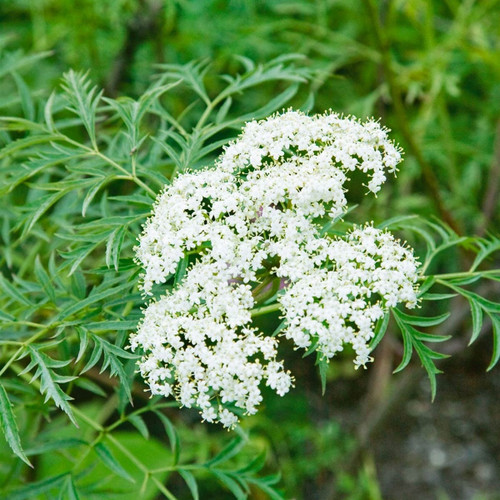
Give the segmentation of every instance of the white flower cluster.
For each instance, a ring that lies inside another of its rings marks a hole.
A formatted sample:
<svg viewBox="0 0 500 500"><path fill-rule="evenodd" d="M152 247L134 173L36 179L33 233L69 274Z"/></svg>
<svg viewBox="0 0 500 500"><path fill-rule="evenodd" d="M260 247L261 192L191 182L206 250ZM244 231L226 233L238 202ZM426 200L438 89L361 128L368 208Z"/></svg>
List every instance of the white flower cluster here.
<svg viewBox="0 0 500 500"><path fill-rule="evenodd" d="M293 381L291 376L276 359L278 340L261 334L251 324L257 284L280 279L287 284L279 299L287 325L282 335L304 349L317 341L317 350L330 358L348 342L357 352L356 365L367 362L374 325L387 308L401 301L412 307L416 301L415 288L417 264L411 251L395 241L391 235L369 226L355 230L343 239L334 239L321 235L320 218L341 216L347 204L344 185L349 172L357 169L367 174L369 191L377 193L388 172L394 172L401 155L377 121L364 123L332 113L311 117L299 112L289 111L258 122L247 123L240 137L226 148L213 169L180 174L161 194L139 240L136 250L138 260L144 269L143 291L150 295L154 284L166 283L176 271L182 260L191 255L192 264L182 282L146 308L139 330L131 339L131 348L144 351L139 370L154 394L173 395L185 406L199 408L205 421L221 421L228 428L238 420L231 407L241 408L247 414L253 414L261 400L261 381L281 395L288 391Z"/></svg>
<svg viewBox="0 0 500 500"><path fill-rule="evenodd" d="M407 307L414 307L416 303L415 281L417 264L412 252L395 240L390 233L367 226L350 232L345 239L333 240L326 244L321 253L323 260L315 269L294 282L280 299L287 327L283 334L299 348L309 348L312 342L316 342L316 349L330 359L342 349L344 344L351 344L357 355L355 362L356 367L371 361L369 343L374 335L375 324L384 314L388 307L396 306L400 302L405 302Z"/></svg>

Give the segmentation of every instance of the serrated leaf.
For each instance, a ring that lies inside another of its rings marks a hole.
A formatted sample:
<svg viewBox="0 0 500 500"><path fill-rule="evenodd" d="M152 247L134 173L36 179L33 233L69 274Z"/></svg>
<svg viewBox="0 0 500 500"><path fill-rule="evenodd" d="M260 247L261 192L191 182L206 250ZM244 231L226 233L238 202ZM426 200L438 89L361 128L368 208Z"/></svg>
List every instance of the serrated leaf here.
<svg viewBox="0 0 500 500"><path fill-rule="evenodd" d="M470 269L470 273L471 272L475 271L482 261L491 254L499 250L500 250L500 239L495 238L491 241L485 240L484 244L480 239L478 243L480 250L475 259Z"/></svg>
<svg viewBox="0 0 500 500"><path fill-rule="evenodd" d="M145 439L149 439L149 431L146 424L144 420L141 416L136 414L132 414L127 416L128 421L134 426Z"/></svg>
<svg viewBox="0 0 500 500"><path fill-rule="evenodd" d="M434 360L447 358L449 356L432 350L422 342L440 342L448 339L450 336L441 336L423 333L418 331L405 321L405 314L397 309L392 309L393 314L398 325L403 339L404 352L402 361L393 373L399 372L407 366L411 359L413 349L415 350L423 366L427 373L431 387L431 395L433 401L436 393L436 374L441 373L434 363Z"/></svg>
<svg viewBox="0 0 500 500"><path fill-rule="evenodd" d="M25 297L5 278L0 271L0 287L9 297L18 302L25 305L31 306L34 304L30 300Z"/></svg>
<svg viewBox="0 0 500 500"><path fill-rule="evenodd" d="M106 249L106 264L109 268L112 263L116 271L118 271L118 267L119 257L121 250L122 245L127 231L127 226L125 225L115 229L111 234L107 242Z"/></svg>
<svg viewBox="0 0 500 500"><path fill-rule="evenodd" d="M215 124L221 124L225 119L232 104L232 99L233 98L229 97L228 98L224 100L217 113L215 117Z"/></svg>
<svg viewBox="0 0 500 500"><path fill-rule="evenodd" d="M205 466L211 468L224 462L228 460L237 454L242 449L245 444L245 442L239 435L230 441L214 458L205 463Z"/></svg>
<svg viewBox="0 0 500 500"><path fill-rule="evenodd" d="M436 281L435 277L433 276L428 276L419 287L418 295L419 297L423 295L425 293L433 286Z"/></svg>
<svg viewBox="0 0 500 500"><path fill-rule="evenodd" d="M65 96L69 105L67 109L76 114L81 119L84 126L87 131L93 147L97 150L97 145L95 124L97 108L103 92L102 90L98 92L96 86L92 86L87 74L79 73L72 70L64 74L62 86L66 93Z"/></svg>
<svg viewBox="0 0 500 500"><path fill-rule="evenodd" d="M398 310L398 314L399 318L409 325L418 326L428 327L438 325L445 321L450 315L450 313L445 313L441 315L432 317L426 317L412 316L402 312Z"/></svg>
<svg viewBox="0 0 500 500"><path fill-rule="evenodd" d="M40 261L39 255L37 255L35 259L35 263L34 270L35 275L42 287L44 291L51 301L55 304L56 298L55 290L47 273Z"/></svg>
<svg viewBox="0 0 500 500"><path fill-rule="evenodd" d="M114 295L117 295L130 288L133 284L127 282L117 287L113 288L106 289L100 292L93 292L85 299L79 301L67 307L61 311L54 321L57 322L61 321L74 314L94 304L110 297Z"/></svg>
<svg viewBox="0 0 500 500"><path fill-rule="evenodd" d="M14 322L16 321L16 318L13 316L5 312L0 310L0 319L1 321Z"/></svg>
<svg viewBox="0 0 500 500"><path fill-rule="evenodd" d="M112 176L108 176L97 180L91 187L88 191L83 201L82 206L82 216L85 218L88 207L93 200L97 193L107 184L112 181L116 177Z"/></svg>
<svg viewBox="0 0 500 500"><path fill-rule="evenodd" d="M198 487L196 480L193 474L189 471L185 469L178 469L179 474L182 476L186 483L191 493L193 500L199 500L199 496Z"/></svg>
<svg viewBox="0 0 500 500"><path fill-rule="evenodd" d="M393 373L397 373L403 370L409 363L411 359L413 351L411 334L408 331L404 324L400 326L400 330L402 335L403 343L403 354L402 359L399 365L394 369Z"/></svg>
<svg viewBox="0 0 500 500"><path fill-rule="evenodd" d="M20 150L23 150L33 146L45 143L49 143L56 140L60 139L59 135L49 134L45 134L41 135L35 135L16 140L10 143L0 150L0 159L4 158Z"/></svg>
<svg viewBox="0 0 500 500"><path fill-rule="evenodd" d="M135 483L135 481L117 460L114 456L109 448L103 443L99 441L94 447L95 452L103 463L105 465L114 473L130 482Z"/></svg>
<svg viewBox="0 0 500 500"><path fill-rule="evenodd" d="M75 380L74 384L79 387L96 395L102 397L107 397L106 392L97 384L91 380L90 380L81 376Z"/></svg>
<svg viewBox="0 0 500 500"><path fill-rule="evenodd" d="M79 500L80 498L79 496L71 474L66 479L64 485L61 490L59 496L59 500Z"/></svg>
<svg viewBox="0 0 500 500"><path fill-rule="evenodd" d="M75 426L78 426L68 401L73 399L63 391L59 385L61 383L65 383L76 378L61 376L53 370L59 368L66 366L70 361L58 361L51 358L45 354L35 349L31 344L26 347L31 358L31 362L23 372L24 373L28 372L36 367L35 373L32 378L32 381L40 378L40 390L41 394L45 394L45 403L49 398L53 400L56 406L66 413Z"/></svg>
<svg viewBox="0 0 500 500"><path fill-rule="evenodd" d="M455 293L426 293L423 295L419 297L423 300L435 301L446 300L456 297L458 295Z"/></svg>
<svg viewBox="0 0 500 500"><path fill-rule="evenodd" d="M67 438L65 439L55 439L39 445L38 446L34 446L26 450L26 456L39 455L54 451L72 448L88 444L86 440L74 438Z"/></svg>
<svg viewBox="0 0 500 500"><path fill-rule="evenodd" d="M472 327L473 325L471 337L468 344L469 346L476 340L480 333L482 327L483 319L483 313L482 309L478 303L474 300L469 298L468 301L470 306L472 319Z"/></svg>
<svg viewBox="0 0 500 500"><path fill-rule="evenodd" d="M0 384L0 424L5 437L10 447L15 454L28 465L33 468L33 466L25 454L22 447L19 432L14 414L12 410L12 405L2 384Z"/></svg>
<svg viewBox="0 0 500 500"><path fill-rule="evenodd" d="M73 189L71 188L67 188L50 194L44 195L33 202L29 212L23 224L24 225L21 237L24 238L31 230L35 224L45 212L51 208L54 204L70 191Z"/></svg>
<svg viewBox="0 0 500 500"><path fill-rule="evenodd" d="M494 314L488 313L492 322L493 334L493 351L491 360L489 365L487 368L487 372L494 368L500 358L500 316Z"/></svg>
<svg viewBox="0 0 500 500"><path fill-rule="evenodd" d="M69 473L66 472L61 474L44 479L39 481L33 482L27 485L17 489L9 491L7 498L10 500L25 500L39 498L43 494L47 493L54 489L59 488Z"/></svg>
<svg viewBox="0 0 500 500"><path fill-rule="evenodd" d="M171 449L173 454L173 465L177 465L179 459L180 451L180 446L179 437L176 430L174 426L171 422L164 414L159 411L154 411L154 412L163 424L164 428L169 440Z"/></svg>
<svg viewBox="0 0 500 500"><path fill-rule="evenodd" d="M132 402L132 398L130 388L130 382L122 364L119 358L132 359L138 358L135 354L130 353L115 345L96 335L92 335L92 339L94 343L94 348L90 358L85 367L82 369L81 373L84 373L97 364L101 357L103 358L101 365L101 373L108 368L111 376L118 376L122 387L129 401Z"/></svg>
<svg viewBox="0 0 500 500"><path fill-rule="evenodd" d="M265 466L267 455L266 451L263 451L253 459L246 465L235 471L239 474L247 475L248 474L253 474L258 472Z"/></svg>
<svg viewBox="0 0 500 500"><path fill-rule="evenodd" d="M482 276L480 275L477 275L473 276L467 276L469 277L451 279L448 283L459 286L464 286L475 283L476 282L482 278Z"/></svg>
<svg viewBox="0 0 500 500"><path fill-rule="evenodd" d="M500 303L494 302L487 299L473 292L464 289L451 286L451 287L470 301L471 300L475 301L485 312L500 314Z"/></svg>
<svg viewBox="0 0 500 500"><path fill-rule="evenodd" d="M21 100L21 104L25 118L33 122L35 113L34 105L30 90L20 75L16 72L12 72L12 75L17 85Z"/></svg>
<svg viewBox="0 0 500 500"><path fill-rule="evenodd" d="M76 330L80 341L79 344L79 350L77 356L74 363L78 363L82 358L87 348L89 339L88 336L87 331L84 329L79 327L75 327Z"/></svg>
<svg viewBox="0 0 500 500"><path fill-rule="evenodd" d="M111 321L91 322L85 324L85 328L92 331L121 331L136 330L139 319L136 320L121 320Z"/></svg>

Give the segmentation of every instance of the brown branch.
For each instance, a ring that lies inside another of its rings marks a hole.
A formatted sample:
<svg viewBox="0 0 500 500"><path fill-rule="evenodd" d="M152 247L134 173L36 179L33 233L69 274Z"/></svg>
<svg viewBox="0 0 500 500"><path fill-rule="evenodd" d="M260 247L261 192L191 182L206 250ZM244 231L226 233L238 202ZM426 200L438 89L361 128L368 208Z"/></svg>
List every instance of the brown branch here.
<svg viewBox="0 0 500 500"><path fill-rule="evenodd" d="M462 233L456 220L444 204L439 187L439 182L434 172L433 168L424 156L410 128L408 119L402 97L402 92L397 80L391 57L390 46L389 40L386 35L386 31L382 25L378 12L372 0L364 0L365 5L370 17L375 35L376 40L381 56L381 64L386 78L394 108L396 119L401 133L408 146L411 153L415 158L421 169L424 184L430 195L440 215L447 224L458 234Z"/></svg>
<svg viewBox="0 0 500 500"><path fill-rule="evenodd" d="M134 60L135 54L142 42L150 39L154 39L159 32L161 26L159 22L160 17L160 13L163 7L163 2L156 0L141 0L137 11L134 16L127 24L124 44L116 57L115 62L107 80L105 87L106 94L111 97L116 97L119 89L122 84L129 76L130 68Z"/></svg>
<svg viewBox="0 0 500 500"><path fill-rule="evenodd" d="M498 202L498 196L500 188L500 120L498 120L496 128L493 157L488 179L486 192L483 200L482 211L484 219L477 231L477 233L480 237L484 235L495 212Z"/></svg>

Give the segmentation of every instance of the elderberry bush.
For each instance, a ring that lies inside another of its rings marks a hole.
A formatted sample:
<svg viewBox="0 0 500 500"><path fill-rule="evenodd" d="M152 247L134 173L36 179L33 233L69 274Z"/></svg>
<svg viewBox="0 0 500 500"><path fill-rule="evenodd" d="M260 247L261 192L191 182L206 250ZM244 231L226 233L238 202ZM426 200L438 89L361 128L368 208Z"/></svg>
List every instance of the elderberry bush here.
<svg viewBox="0 0 500 500"><path fill-rule="evenodd" d="M149 88L137 99L104 97L85 73L67 72L61 87L46 95L32 95L18 75L4 77L17 81L23 112L0 117L2 245L0 285L1 364L0 373L0 423L4 434L1 494L6 498L34 498L38 495L90 498L122 492L132 498L175 498L182 485L196 499L201 491L228 490L238 499L257 491L271 498L283 498L277 474L268 474L273 467L265 461L265 449L254 446L242 426L261 404L265 385L280 396L292 397L295 373L284 362L280 352L285 345L314 355L324 389L328 369L340 355L351 358L357 368L377 359L373 351L384 335L397 335L403 346L398 372L413 362L423 365L435 395L439 360L446 356L428 344L447 341L439 326L448 318L448 300L461 296L470 306L474 342L488 319L494 336L490 370L500 358L500 304L485 297L477 283L499 281L500 272L489 260L500 247L500 239L459 235L444 222L405 215L373 222L349 201L348 185L376 194L389 175L405 168L400 152L378 121L363 122L331 112L310 115L311 99L305 97L312 75L298 56L282 56L262 66L242 58L240 72L217 79L203 63L164 66ZM207 433L183 406L198 408L203 420L218 422L231 430L212 439L217 427ZM461 268L446 260L446 253L459 249L467 255ZM266 315L278 316L276 329L256 325ZM209 76L218 80L218 91L206 89ZM259 99L262 87L274 96ZM191 102L178 110L185 94Z"/></svg>

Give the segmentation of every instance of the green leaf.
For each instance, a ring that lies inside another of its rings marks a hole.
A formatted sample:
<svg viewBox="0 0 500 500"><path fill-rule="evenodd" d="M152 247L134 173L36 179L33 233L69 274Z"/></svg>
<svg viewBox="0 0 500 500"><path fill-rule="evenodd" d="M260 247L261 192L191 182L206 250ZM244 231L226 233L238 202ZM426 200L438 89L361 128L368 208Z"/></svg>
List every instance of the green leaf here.
<svg viewBox="0 0 500 500"><path fill-rule="evenodd" d="M129 474L122 466L113 455L110 449L103 443L99 441L94 447L95 452L103 463L105 465L114 473L130 482L135 483L135 481Z"/></svg>
<svg viewBox="0 0 500 500"><path fill-rule="evenodd" d="M406 322L407 315L396 309L391 310L400 329L403 340L404 353L403 358L400 364L394 371L395 374L405 368L411 360L413 349L415 350L423 366L427 373L431 387L431 396L433 401L436 393L436 374L441 373L435 365L434 360L448 357L447 355L433 351L422 342L441 342L447 340L450 336L441 336L423 333L418 331Z"/></svg>
<svg viewBox="0 0 500 500"><path fill-rule="evenodd" d="M178 285L181 283L184 278L186 274L189 261L189 257L188 256L184 256L179 262L175 275L174 280L174 286Z"/></svg>
<svg viewBox="0 0 500 500"><path fill-rule="evenodd" d="M455 293L426 293L423 295L419 297L423 300L436 301L443 300L447 300L455 297L458 295Z"/></svg>
<svg viewBox="0 0 500 500"><path fill-rule="evenodd" d="M149 431L146 424L144 420L141 416L136 414L132 414L127 416L128 421L133 425L146 440L149 439Z"/></svg>
<svg viewBox="0 0 500 500"><path fill-rule="evenodd" d="M191 493L193 500L199 500L199 496L198 487L196 480L193 474L189 471L185 469L178 469L179 474L182 476L186 483Z"/></svg>
<svg viewBox="0 0 500 500"><path fill-rule="evenodd" d="M91 187L88 191L83 201L82 208L82 216L85 218L88 207L98 192L107 184L112 181L116 177L111 175L103 178L98 179Z"/></svg>
<svg viewBox="0 0 500 500"><path fill-rule="evenodd" d="M500 316L494 314L488 313L490 317L492 322L493 332L493 352L491 360L489 365L486 371L490 371L497 363L500 358Z"/></svg>
<svg viewBox="0 0 500 500"><path fill-rule="evenodd" d="M451 288L455 290L470 301L472 300L476 302L485 312L500 314L500 303L494 302L487 299L473 292L471 292L462 288L455 287L448 284Z"/></svg>
<svg viewBox="0 0 500 500"><path fill-rule="evenodd" d="M29 365L24 369L22 373L26 373L36 367L35 373L32 378L31 382L36 379L40 378L40 392L45 395L45 403L49 398L53 400L57 407L58 407L66 413L75 426L78 426L68 401L73 399L62 390L59 384L69 382L76 377L68 377L57 374L54 369L63 367L70 363L71 360L63 361L56 361L45 354L39 351L32 345L28 345L26 348L31 358Z"/></svg>
<svg viewBox="0 0 500 500"><path fill-rule="evenodd" d="M474 300L469 298L468 301L470 306L472 319L472 327L473 325L471 337L469 341L469 346L476 340L480 333L482 327L483 319L483 312L481 306Z"/></svg>
<svg viewBox="0 0 500 500"><path fill-rule="evenodd" d="M35 112L33 100L31 96L31 92L22 78L18 73L12 71L12 75L15 81L19 91L21 102L22 108L25 116L28 120L33 121L35 117Z"/></svg>
<svg viewBox="0 0 500 500"><path fill-rule="evenodd" d="M402 359L399 365L394 369L393 373L397 373L403 370L409 363L411 359L413 351L412 342L412 336L408 331L404 324L400 326L400 330L402 335L403 343L403 354Z"/></svg>
<svg viewBox="0 0 500 500"><path fill-rule="evenodd" d="M4 158L18 151L19 150L23 150L33 146L45 143L49 143L56 140L60 138L58 135L48 134L44 134L42 135L35 135L13 141L6 146L0 150L0 159Z"/></svg>
<svg viewBox="0 0 500 500"><path fill-rule="evenodd" d="M263 451L247 464L241 468L236 471L240 474L254 473L258 472L265 466L267 455L265 451Z"/></svg>
<svg viewBox="0 0 500 500"><path fill-rule="evenodd" d="M217 113L214 120L215 124L221 124L225 119L232 104L232 98L230 97L225 100L224 100Z"/></svg>
<svg viewBox="0 0 500 500"><path fill-rule="evenodd" d="M154 412L163 424L166 433L169 439L170 445L173 455L173 465L176 466L179 460L180 450L180 444L179 437L176 430L174 425L171 422L164 414L157 410L154 410Z"/></svg>
<svg viewBox="0 0 500 500"><path fill-rule="evenodd" d="M77 73L71 70L63 75L63 82L62 86L66 94L65 96L68 102L68 110L76 114L81 120L88 134L94 149L97 150L97 145L95 123L97 108L103 92L97 92L97 87L92 87L87 74Z"/></svg>
<svg viewBox="0 0 500 500"><path fill-rule="evenodd" d="M42 287L44 291L51 301L55 304L56 298L55 290L47 273L40 261L39 255L37 255L35 261L34 271L35 275Z"/></svg>
<svg viewBox="0 0 500 500"><path fill-rule="evenodd" d="M51 440L37 446L34 446L26 450L26 456L45 454L54 451L63 450L89 444L85 440L81 439L73 438L67 438L65 439L57 439Z"/></svg>
<svg viewBox="0 0 500 500"><path fill-rule="evenodd" d="M85 324L85 328L92 331L123 331L136 330L139 319L136 320L120 320L112 321L90 322Z"/></svg>
<svg viewBox="0 0 500 500"><path fill-rule="evenodd" d="M441 315L433 317L424 317L412 316L402 312L398 310L398 315L401 320L408 324L416 326L428 327L438 325L445 321L450 315L450 313L445 313Z"/></svg>
<svg viewBox="0 0 500 500"><path fill-rule="evenodd" d="M15 417L12 409L12 405L2 384L0 384L0 424L8 444L14 453L29 466L33 467L31 463L26 456L22 448L18 429Z"/></svg>
<svg viewBox="0 0 500 500"><path fill-rule="evenodd" d="M11 298L17 302L30 306L34 305L30 300L25 297L5 278L0 271L0 288Z"/></svg>
<svg viewBox="0 0 500 500"><path fill-rule="evenodd" d="M92 381L81 376L75 380L74 384L79 387L96 395L102 397L107 397L106 393L99 385Z"/></svg>
<svg viewBox="0 0 500 500"><path fill-rule="evenodd" d="M470 269L470 272L474 272L484 259L496 251L500 250L500 239L494 238L493 237L492 241L484 240L477 240L477 244L480 246L480 250L475 259Z"/></svg>
<svg viewBox="0 0 500 500"><path fill-rule="evenodd" d="M128 289L130 289L133 284L127 282L115 288L108 288L98 292L94 289L89 296L85 299L72 304L61 311L54 321L57 322L61 321L88 307L89 306L108 298L114 295L118 295Z"/></svg>
<svg viewBox="0 0 500 500"><path fill-rule="evenodd" d="M435 277L433 276L428 276L419 287L418 294L419 297L423 295L428 290L433 286L436 281Z"/></svg>
<svg viewBox="0 0 500 500"><path fill-rule="evenodd" d="M60 492L59 496L59 500L79 500L79 496L71 474L66 479L63 487Z"/></svg>
<svg viewBox="0 0 500 500"><path fill-rule="evenodd" d="M30 204L29 208L29 212L23 224L24 225L21 237L24 238L31 230L40 217L56 203L60 199L73 188L66 188L66 189L42 196Z"/></svg>
<svg viewBox="0 0 500 500"><path fill-rule="evenodd" d="M129 401L132 402L132 398L130 388L130 382L123 365L119 358L132 359L136 359L138 356L134 354L130 353L98 336L92 334L92 339L94 343L94 348L91 357L81 373L84 373L97 364L98 361L103 357L100 373L109 368L111 376L118 376L122 387Z"/></svg>
<svg viewBox="0 0 500 500"><path fill-rule="evenodd" d="M230 492L234 495L237 500L245 500L249 497L242 488L235 479L234 479L226 473L222 471L218 470L213 470L212 472L217 479L225 486L227 487Z"/></svg>
<svg viewBox="0 0 500 500"><path fill-rule="evenodd" d="M386 312L383 317L378 320L374 332L374 336L370 342L369 349L370 347L370 351L373 351L382 339L387 329L389 322L390 316L389 312Z"/></svg>
<svg viewBox="0 0 500 500"><path fill-rule="evenodd" d="M118 271L118 265L121 249L125 236L127 232L127 226L125 225L115 229L111 234L107 242L106 247L106 252L105 256L106 264L109 268L112 263L116 271Z"/></svg>
<svg viewBox="0 0 500 500"><path fill-rule="evenodd" d="M317 352L316 364L318 367L321 383L322 395L324 395L326 391L327 375L328 374L329 362L328 358L321 353Z"/></svg>
<svg viewBox="0 0 500 500"><path fill-rule="evenodd" d="M54 489L60 490L61 486L68 474L67 472L31 483L15 490L9 491L7 498L10 500L29 500L37 498L44 494L49 492Z"/></svg>
<svg viewBox="0 0 500 500"><path fill-rule="evenodd" d="M376 225L377 228L382 229L397 229L401 227L406 227L406 224L401 224L419 218L415 215L405 215L403 216L396 216L389 219L381 223Z"/></svg>
<svg viewBox="0 0 500 500"><path fill-rule="evenodd" d="M44 110L44 116L45 120L48 130L52 133L56 132L56 130L53 119L53 114L52 110L55 97L55 92L53 91L49 97L45 105Z"/></svg>
<svg viewBox="0 0 500 500"><path fill-rule="evenodd" d="M205 466L211 468L224 462L228 460L237 454L242 449L245 444L245 442L240 436L236 436L212 459L205 463Z"/></svg>

